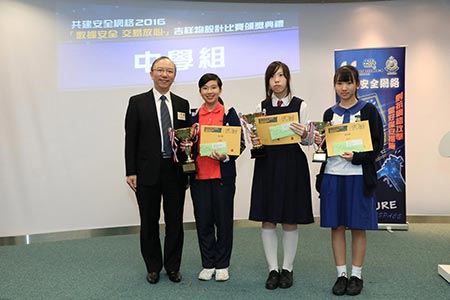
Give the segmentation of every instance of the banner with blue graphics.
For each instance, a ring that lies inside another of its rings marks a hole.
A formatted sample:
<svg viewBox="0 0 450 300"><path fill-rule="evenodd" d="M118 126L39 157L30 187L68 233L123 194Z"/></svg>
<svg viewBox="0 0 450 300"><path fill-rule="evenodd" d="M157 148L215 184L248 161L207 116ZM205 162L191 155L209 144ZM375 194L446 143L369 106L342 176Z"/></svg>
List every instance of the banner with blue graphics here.
<svg viewBox="0 0 450 300"><path fill-rule="evenodd" d="M358 93L359 100L368 101L376 106L382 118L385 136L385 142L382 150L376 160L378 183L376 192L378 218L379 224L406 224L405 169L405 72L405 47L394 47L390 48L375 48L340 50L335 51L335 70L344 65L352 65L358 69L361 83Z"/></svg>
<svg viewBox="0 0 450 300"><path fill-rule="evenodd" d="M152 1L152 5L123 2L125 5L84 3L58 3L56 17L58 25L56 38L57 44L56 52L58 76L58 90L64 91L106 89L148 85L150 78L149 73L153 62L160 56L169 56L177 68L176 84L193 84L206 72L219 73L223 81L250 78L258 78L265 73L265 67L277 57L282 57L284 62L289 65L292 73L299 72L300 68L299 19L297 12L286 10L269 11L259 6L253 6L252 11L245 11L239 6L228 6L224 8L208 5L208 7L196 6L188 9L168 1ZM270 51L263 51L276 40L284 45Z"/></svg>

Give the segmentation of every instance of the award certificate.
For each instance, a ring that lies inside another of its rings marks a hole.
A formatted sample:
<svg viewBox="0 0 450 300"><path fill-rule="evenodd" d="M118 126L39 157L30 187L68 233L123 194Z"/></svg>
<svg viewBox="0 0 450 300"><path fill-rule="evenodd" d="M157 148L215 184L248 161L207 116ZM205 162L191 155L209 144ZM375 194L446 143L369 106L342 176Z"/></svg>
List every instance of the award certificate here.
<svg viewBox="0 0 450 300"><path fill-rule="evenodd" d="M373 147L370 132L369 122L366 120L364 121L354 122L331 126L326 128L325 132L327 147L327 153L329 157L340 155L346 152L364 152L373 150Z"/></svg>
<svg viewBox="0 0 450 300"><path fill-rule="evenodd" d="M209 156L214 149L219 153L224 153L235 156L240 155L241 127L239 126L220 126L200 125L200 156Z"/></svg>
<svg viewBox="0 0 450 300"><path fill-rule="evenodd" d="M300 143L301 139L299 135L296 134L291 130L289 128L290 123L295 122L299 122L298 112L290 113L257 117L256 120L256 130L259 137L263 145L278 145Z"/></svg>

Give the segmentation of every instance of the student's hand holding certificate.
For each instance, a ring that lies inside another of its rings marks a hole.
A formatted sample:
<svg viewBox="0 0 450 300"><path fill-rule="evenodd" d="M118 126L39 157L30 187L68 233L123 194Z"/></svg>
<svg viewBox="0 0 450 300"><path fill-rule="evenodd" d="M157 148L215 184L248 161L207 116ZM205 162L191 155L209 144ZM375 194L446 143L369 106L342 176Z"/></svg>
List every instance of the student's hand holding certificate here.
<svg viewBox="0 0 450 300"><path fill-rule="evenodd" d="M353 159L353 152L346 152L341 155L340 156L346 160L348 161L352 161Z"/></svg>
<svg viewBox="0 0 450 300"><path fill-rule="evenodd" d="M291 123L299 123L298 113L291 113L272 115L264 116L256 118L256 125L257 131L263 145L278 145L298 143L301 142L301 137L297 134L291 129Z"/></svg>
<svg viewBox="0 0 450 300"><path fill-rule="evenodd" d="M307 130L306 126L298 122L292 122L289 127L290 127L291 130L302 138L303 138L306 136Z"/></svg>

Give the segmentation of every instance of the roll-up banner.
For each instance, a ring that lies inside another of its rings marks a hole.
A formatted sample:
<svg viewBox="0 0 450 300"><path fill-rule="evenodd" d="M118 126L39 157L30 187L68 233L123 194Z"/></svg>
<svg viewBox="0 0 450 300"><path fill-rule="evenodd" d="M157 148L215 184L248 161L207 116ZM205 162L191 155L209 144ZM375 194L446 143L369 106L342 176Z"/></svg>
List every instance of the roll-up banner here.
<svg viewBox="0 0 450 300"><path fill-rule="evenodd" d="M358 69L361 83L358 93L358 98L363 101L368 101L376 106L383 121L385 141L383 148L376 160L378 184L376 189L378 220L380 229L389 229L408 230L406 219L406 188L405 168L406 164L405 153L405 62L406 47L401 47L384 48L374 48L335 50L335 70L344 65L352 65Z"/></svg>

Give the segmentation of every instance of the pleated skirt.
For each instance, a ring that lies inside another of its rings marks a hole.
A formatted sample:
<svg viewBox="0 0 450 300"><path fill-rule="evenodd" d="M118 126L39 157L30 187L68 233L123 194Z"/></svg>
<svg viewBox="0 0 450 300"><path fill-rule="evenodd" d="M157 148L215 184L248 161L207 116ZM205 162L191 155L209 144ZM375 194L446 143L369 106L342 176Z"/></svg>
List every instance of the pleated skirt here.
<svg viewBox="0 0 450 300"><path fill-rule="evenodd" d="M378 226L376 206L376 200L374 195L370 196L364 195L364 183L362 175L343 176L337 175L324 174L320 194L320 226L325 227L336 228L340 226L345 226L353 229L376 230Z"/></svg>
<svg viewBox="0 0 450 300"><path fill-rule="evenodd" d="M250 212L249 217L250 220L275 223L292 224L308 224L314 222L312 211L310 174L306 156L298 144L291 145L275 146L267 147L267 157L263 158L257 158L255 161L254 173L252 186Z"/></svg>

